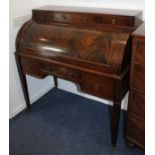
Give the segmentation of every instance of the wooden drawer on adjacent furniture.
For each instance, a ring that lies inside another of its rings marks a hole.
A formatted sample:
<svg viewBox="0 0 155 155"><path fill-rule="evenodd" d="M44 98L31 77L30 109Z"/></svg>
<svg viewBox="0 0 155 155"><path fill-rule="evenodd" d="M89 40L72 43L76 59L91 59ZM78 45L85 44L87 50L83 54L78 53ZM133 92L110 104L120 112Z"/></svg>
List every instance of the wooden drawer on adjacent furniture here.
<svg viewBox="0 0 155 155"><path fill-rule="evenodd" d="M140 117L145 118L145 95L141 93L134 91L136 90L132 90L130 91L129 102L130 102L129 105L129 111L134 114L138 115Z"/></svg>
<svg viewBox="0 0 155 155"><path fill-rule="evenodd" d="M134 143L132 144L137 145L140 147L144 149L145 147L145 27L143 23L139 28L134 31L131 36L132 38L132 55L130 75L130 82L129 99L126 124L126 137L129 143Z"/></svg>
<svg viewBox="0 0 155 155"><path fill-rule="evenodd" d="M133 40L137 43L136 44L135 51L133 56L135 57L133 58L135 62L136 61L143 64L145 63L145 40L143 39L138 38L138 39Z"/></svg>
<svg viewBox="0 0 155 155"><path fill-rule="evenodd" d="M133 87L134 88L135 88L143 92L145 91L145 70L144 65L133 64L132 67L132 73L131 77L132 75L131 84Z"/></svg>
<svg viewBox="0 0 155 155"><path fill-rule="evenodd" d="M114 96L112 96L113 94L113 80L109 78L102 76L93 75L88 73L84 74L86 75L83 75L82 81L83 83L82 87L83 91L84 91L93 95L110 99Z"/></svg>
<svg viewBox="0 0 155 155"><path fill-rule="evenodd" d="M145 144L145 121L137 118L133 116L129 113L128 117L127 132L127 136L130 140L131 139L139 144L144 146Z"/></svg>

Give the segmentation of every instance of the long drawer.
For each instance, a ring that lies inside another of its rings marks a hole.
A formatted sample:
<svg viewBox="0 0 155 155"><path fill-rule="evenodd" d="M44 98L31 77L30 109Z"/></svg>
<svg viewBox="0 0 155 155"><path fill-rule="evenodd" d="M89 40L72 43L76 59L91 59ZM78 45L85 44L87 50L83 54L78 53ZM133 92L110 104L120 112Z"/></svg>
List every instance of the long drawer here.
<svg viewBox="0 0 155 155"><path fill-rule="evenodd" d="M137 90L131 89L129 97L130 103L128 109L130 112L131 113L132 113L142 118L145 118L145 95L136 91Z"/></svg>
<svg viewBox="0 0 155 155"><path fill-rule="evenodd" d="M136 52L133 53L133 61L134 61L144 64L145 62L145 40L143 39L139 39L141 38L133 40L135 41L135 45L137 46L134 47Z"/></svg>
<svg viewBox="0 0 155 155"><path fill-rule="evenodd" d="M132 87L143 92L145 92L145 69L144 65L140 65L135 63L133 64L132 65L132 73L131 71L132 76L131 83Z"/></svg>
<svg viewBox="0 0 155 155"><path fill-rule="evenodd" d="M133 116L133 115L129 113L128 117L127 130L127 134L126 136L130 138L133 141L139 145L144 148L145 144L145 121L137 118Z"/></svg>

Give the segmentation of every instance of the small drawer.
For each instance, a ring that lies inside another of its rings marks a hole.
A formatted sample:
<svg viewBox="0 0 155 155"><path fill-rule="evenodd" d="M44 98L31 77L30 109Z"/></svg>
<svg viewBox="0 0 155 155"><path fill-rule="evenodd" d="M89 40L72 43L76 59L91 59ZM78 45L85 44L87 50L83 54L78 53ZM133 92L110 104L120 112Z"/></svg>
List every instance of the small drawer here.
<svg viewBox="0 0 155 155"><path fill-rule="evenodd" d="M38 70L40 69L40 65L39 61L38 61L34 59L25 57L21 57L21 61L23 70L30 70L30 71L35 69Z"/></svg>
<svg viewBox="0 0 155 155"><path fill-rule="evenodd" d="M143 118L144 120L145 118L145 94L142 94L133 90L130 91L129 103L128 107L130 108L128 108L129 112L130 112L139 116Z"/></svg>
<svg viewBox="0 0 155 155"><path fill-rule="evenodd" d="M102 16L94 16L93 19L94 17L94 22L98 24L104 24L119 25L128 26L132 24L131 22L133 22L127 18L123 17L112 16L110 15L105 15L104 17Z"/></svg>
<svg viewBox="0 0 155 155"><path fill-rule="evenodd" d="M130 138L135 140L137 142L143 145L145 145L145 121L144 121L133 116L129 114L128 116L128 120L126 133L127 137L131 137Z"/></svg>
<svg viewBox="0 0 155 155"><path fill-rule="evenodd" d="M21 62L22 68L24 73L27 74L32 75L39 78L42 78L46 76L41 70L42 69L41 62L42 61L38 60L32 58L21 56Z"/></svg>
<svg viewBox="0 0 155 155"><path fill-rule="evenodd" d="M74 81L77 82L75 81L80 81L80 72L77 70L70 68L54 64L48 63L43 63L42 66L42 71L49 74L57 76L61 78L62 78Z"/></svg>
<svg viewBox="0 0 155 155"><path fill-rule="evenodd" d="M131 84L133 87L134 88L135 88L143 92L145 92L145 69L144 65L132 64L132 75Z"/></svg>
<svg viewBox="0 0 155 155"><path fill-rule="evenodd" d="M74 15L68 14L69 13L64 13L54 12L53 15L53 21L60 22L71 22L73 19Z"/></svg>
<svg viewBox="0 0 155 155"><path fill-rule="evenodd" d="M56 73L57 69L57 66L50 63L42 62L42 66L41 69L42 67L42 72L49 73Z"/></svg>
<svg viewBox="0 0 155 155"><path fill-rule="evenodd" d="M113 80L109 78L103 76L99 76L87 73L82 75L82 83L83 81L82 90L85 91L87 93L101 97L108 98L106 99L111 99L113 96Z"/></svg>
<svg viewBox="0 0 155 155"><path fill-rule="evenodd" d="M80 81L80 74L78 70L73 69L65 67L59 66L57 69L57 75L61 77L67 78L68 80L79 81Z"/></svg>
<svg viewBox="0 0 155 155"><path fill-rule="evenodd" d="M140 63L143 63L144 65L145 61L145 40L143 39L138 39L140 38L133 40L136 42L132 45L136 44L135 51L133 50L133 54L134 52L133 56L134 54L134 61L136 61ZM134 47L132 48L134 49Z"/></svg>
<svg viewBox="0 0 155 155"><path fill-rule="evenodd" d="M123 18L113 17L108 19L110 20L109 23L109 24L116 25L120 25L127 26L131 24L130 20L126 18Z"/></svg>
<svg viewBox="0 0 155 155"><path fill-rule="evenodd" d="M121 25L126 26L130 25L130 20L126 18L120 18L113 16L109 16L111 15L103 17L101 16L94 16L94 22L98 24L106 24L117 25Z"/></svg>

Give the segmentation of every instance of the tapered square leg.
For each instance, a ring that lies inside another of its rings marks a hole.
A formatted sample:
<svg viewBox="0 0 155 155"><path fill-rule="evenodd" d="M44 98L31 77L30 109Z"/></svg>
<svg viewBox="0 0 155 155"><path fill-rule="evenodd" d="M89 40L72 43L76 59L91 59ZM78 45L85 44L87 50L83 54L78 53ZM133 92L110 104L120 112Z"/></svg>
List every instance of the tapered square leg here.
<svg viewBox="0 0 155 155"><path fill-rule="evenodd" d="M56 76L53 76L54 84L55 88L59 87L58 86L58 81Z"/></svg>
<svg viewBox="0 0 155 155"><path fill-rule="evenodd" d="M120 105L122 104L114 102L112 112L112 121L111 128L112 126L111 133L112 145L115 146L116 146L118 132L119 124L120 116L120 112L121 108Z"/></svg>
<svg viewBox="0 0 155 155"><path fill-rule="evenodd" d="M26 79L26 75L22 72L21 62L20 61L20 57L15 53L16 62L18 70L19 75L22 88L24 97L26 102L27 108L29 111L31 108L31 106L29 96L27 83Z"/></svg>

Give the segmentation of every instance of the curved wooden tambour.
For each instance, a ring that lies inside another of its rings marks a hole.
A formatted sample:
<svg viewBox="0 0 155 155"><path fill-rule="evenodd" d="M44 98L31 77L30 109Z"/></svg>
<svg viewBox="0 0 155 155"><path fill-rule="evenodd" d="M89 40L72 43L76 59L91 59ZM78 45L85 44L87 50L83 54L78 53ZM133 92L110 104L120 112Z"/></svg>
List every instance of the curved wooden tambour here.
<svg viewBox="0 0 155 155"><path fill-rule="evenodd" d="M141 11L109 10L101 10L102 13L74 12L69 12L60 10L56 11L54 7L47 7L33 10L33 14L32 19L23 25L18 34L16 42L16 59L25 98L28 108L30 108L30 102L29 100L25 74L28 74L42 79L48 75L52 75L78 83L80 86L82 91L110 100L114 102L112 124L112 143L115 144L116 142L120 111L121 100L125 95L128 90L130 58L131 54L130 45L130 33L142 22L139 18ZM54 78L55 84L57 86L56 78Z"/></svg>
<svg viewBox="0 0 155 155"><path fill-rule="evenodd" d="M127 42L129 38L129 33L107 32L103 30L84 29L73 27L69 27L53 25L40 24L33 21L29 21L24 27L23 30L18 35L23 37L18 39L18 50L25 53L31 51L32 54L38 54L43 57L47 57L54 60L58 61L62 61L74 65L78 65L82 67L86 67L92 69L96 69L103 72L114 73L120 74L122 68L121 68L123 61L127 61L124 58L128 51L126 50Z"/></svg>

